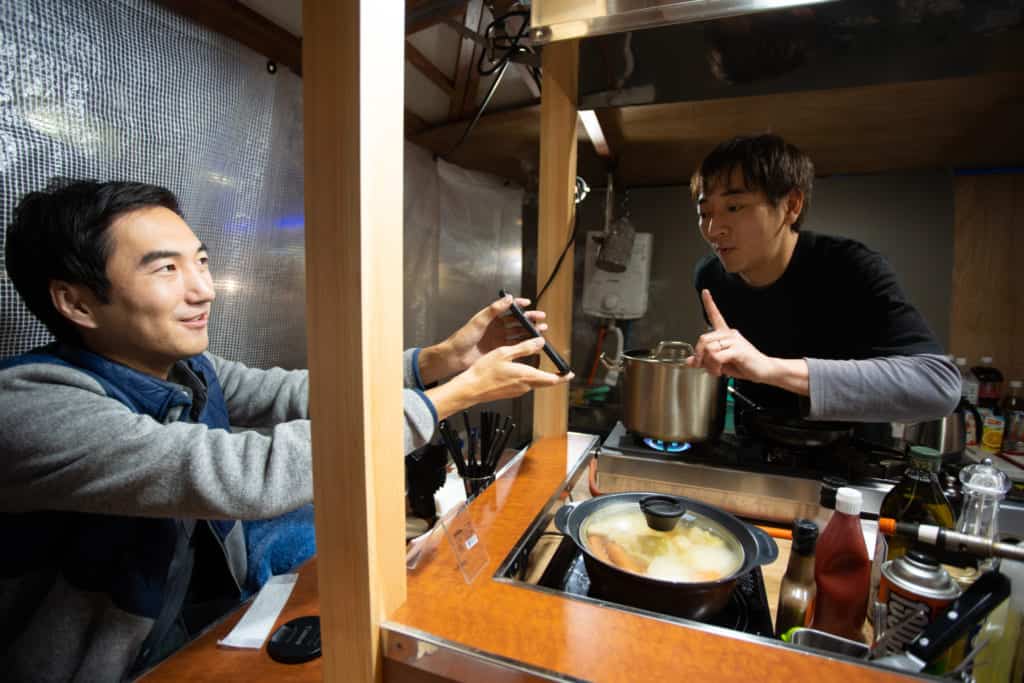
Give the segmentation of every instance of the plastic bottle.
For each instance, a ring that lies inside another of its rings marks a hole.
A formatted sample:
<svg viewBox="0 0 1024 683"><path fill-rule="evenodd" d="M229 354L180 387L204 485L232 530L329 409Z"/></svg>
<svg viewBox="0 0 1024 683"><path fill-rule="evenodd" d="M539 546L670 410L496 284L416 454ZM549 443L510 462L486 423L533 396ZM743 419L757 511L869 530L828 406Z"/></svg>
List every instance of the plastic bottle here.
<svg viewBox="0 0 1024 683"><path fill-rule="evenodd" d="M992 365L992 357L984 355L981 359L981 365L971 368L979 382L978 410L982 420L980 444L983 450L993 453L1000 453L1004 429L1004 422L1000 405L1002 396L1003 374Z"/></svg>
<svg viewBox="0 0 1024 683"><path fill-rule="evenodd" d="M881 501L879 516L895 519L899 522L909 522L933 525L953 530L956 517L952 507L944 495L938 474L941 464L941 455L937 450L923 446L912 446L908 454L909 464L903 476ZM885 561L902 557L912 545L908 539L896 536L888 538L878 533L873 557L871 577L871 595L876 596L882 565Z"/></svg>
<svg viewBox="0 0 1024 683"><path fill-rule="evenodd" d="M1024 455L1024 383L1020 380L1013 380L1009 382L1010 391L1004 399L1002 408L1003 416L1005 421L1002 448L1003 452L1009 455Z"/></svg>
<svg viewBox="0 0 1024 683"><path fill-rule="evenodd" d="M1020 668L1024 661L1021 639L1022 613L1024 609L1024 563L1005 559L1000 563L1000 571L1010 579L1012 588L1011 596L992 612L984 622L974 638L975 645L983 638L988 642L975 661L972 674L976 683L1002 683L1008 681L1020 681L1024 673Z"/></svg>
<svg viewBox="0 0 1024 683"><path fill-rule="evenodd" d="M955 362L960 372L962 380L962 396L968 400L973 406L977 407L978 399L979 383L977 378L972 371L967 365L967 359L964 357L956 357Z"/></svg>
<svg viewBox="0 0 1024 683"><path fill-rule="evenodd" d="M961 374L961 396L972 408L977 408L979 384L977 378L967 365L966 357L958 357L954 360ZM977 446L980 440L981 425L976 423L975 416L971 410L964 411L965 422L966 446Z"/></svg>
<svg viewBox="0 0 1024 683"><path fill-rule="evenodd" d="M984 356L980 358L981 364L971 368L979 383L977 406L981 409L997 410L1002 396L1003 374L992 365L994 359L990 356Z"/></svg>
<svg viewBox="0 0 1024 683"><path fill-rule="evenodd" d="M786 571L781 581L775 629L776 638L794 627L806 625L816 592L814 575L815 557L815 547L819 532L817 525L812 520L798 519L793 523L791 552Z"/></svg>
<svg viewBox="0 0 1024 683"><path fill-rule="evenodd" d="M859 518L863 503L861 492L853 488L843 487L836 492L836 512L822 533L817 544L814 573L817 590L811 627L859 642L865 642L863 630L867 608L871 568Z"/></svg>

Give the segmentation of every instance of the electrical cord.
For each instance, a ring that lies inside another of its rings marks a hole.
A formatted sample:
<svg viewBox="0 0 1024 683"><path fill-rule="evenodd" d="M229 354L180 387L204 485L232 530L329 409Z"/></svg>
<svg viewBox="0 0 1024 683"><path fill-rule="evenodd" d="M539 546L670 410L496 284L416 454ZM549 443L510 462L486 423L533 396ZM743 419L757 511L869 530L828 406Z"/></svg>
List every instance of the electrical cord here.
<svg viewBox="0 0 1024 683"><path fill-rule="evenodd" d="M489 76L497 72L496 76L474 116L452 148L440 157L446 158L455 152L467 139L487 108L508 68L514 55L533 52L530 48L520 45L520 41L527 35L529 26L529 11L511 11L490 22L484 32L484 37L490 41L491 49L482 50L477 65L477 71L482 76ZM505 21L517 16L521 18L521 23L517 31L511 36L505 29ZM491 63L490 67L484 67L484 60L493 49L502 50L502 55L496 59L491 55L488 59ZM536 67L531 67L530 74L540 88L540 80ZM496 34L495 29L500 26L502 30L502 34Z"/></svg>
<svg viewBox="0 0 1024 683"><path fill-rule="evenodd" d="M447 158L461 146L468 137L475 126L481 117L498 87L510 63L506 62L499 70L486 95L480 106L477 110L473 118L463 132L460 138L450 150L441 156Z"/></svg>
<svg viewBox="0 0 1024 683"><path fill-rule="evenodd" d="M557 275L568 250L575 241L577 233L577 222L574 214L573 221L573 227L570 236L557 261L552 272L538 294L534 303L534 307L538 306L543 296Z"/></svg>
<svg viewBox="0 0 1024 683"><path fill-rule="evenodd" d="M557 275L567 252L570 247L575 242L577 234L577 226L576 213L574 210L572 221L572 228L569 238L558 259L552 272L543 286L540 290L534 302L534 307L538 306L541 299ZM582 177L577 176L574 198L574 204L578 206L587 196L591 189Z"/></svg>

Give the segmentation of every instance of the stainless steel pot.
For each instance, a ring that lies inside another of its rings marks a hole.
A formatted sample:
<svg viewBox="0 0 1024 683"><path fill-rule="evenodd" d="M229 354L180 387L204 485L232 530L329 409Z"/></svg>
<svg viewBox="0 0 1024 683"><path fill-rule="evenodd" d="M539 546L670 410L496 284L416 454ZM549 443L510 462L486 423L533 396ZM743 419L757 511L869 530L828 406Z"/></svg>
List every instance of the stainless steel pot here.
<svg viewBox="0 0 1024 683"><path fill-rule="evenodd" d="M725 404L724 382L701 368L690 368L684 360L694 352L692 346L684 342L668 341L659 343L654 350L643 349L626 351L618 362L602 354L602 362L609 368L623 373L623 420L627 429L635 433L669 442L701 442L717 438L724 426Z"/></svg>
<svg viewBox="0 0 1024 683"><path fill-rule="evenodd" d="M904 427L903 440L908 446L917 445L927 446L936 450L941 454L944 463L954 462L959 459L966 446L966 416L969 412L974 416L976 428L980 432L981 419L976 409L963 399L955 411L951 415L935 420L909 424Z"/></svg>

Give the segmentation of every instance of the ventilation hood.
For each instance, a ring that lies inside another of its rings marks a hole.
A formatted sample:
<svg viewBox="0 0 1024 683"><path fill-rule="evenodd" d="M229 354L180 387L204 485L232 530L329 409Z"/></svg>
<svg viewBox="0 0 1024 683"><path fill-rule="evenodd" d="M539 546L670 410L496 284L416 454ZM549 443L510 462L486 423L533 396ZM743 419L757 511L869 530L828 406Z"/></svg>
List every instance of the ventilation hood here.
<svg viewBox="0 0 1024 683"><path fill-rule="evenodd" d="M562 40L638 30L671 24L694 22L835 1L831 0L532 0L530 40L534 44L539 45Z"/></svg>

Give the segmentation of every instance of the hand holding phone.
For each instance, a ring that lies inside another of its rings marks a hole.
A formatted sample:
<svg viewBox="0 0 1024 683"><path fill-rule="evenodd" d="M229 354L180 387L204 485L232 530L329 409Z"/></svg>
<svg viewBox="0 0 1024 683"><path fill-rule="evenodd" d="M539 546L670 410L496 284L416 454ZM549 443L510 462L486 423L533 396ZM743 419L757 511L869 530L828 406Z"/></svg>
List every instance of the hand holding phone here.
<svg viewBox="0 0 1024 683"><path fill-rule="evenodd" d="M559 375L567 375L572 369L550 344L546 339L545 344L543 348L544 352L555 366ZM510 309L513 315L532 337L543 337L533 324L526 316L513 297L513 300ZM511 295L503 289L499 291L499 296L503 298Z"/></svg>

